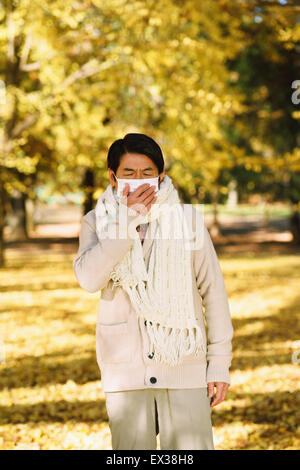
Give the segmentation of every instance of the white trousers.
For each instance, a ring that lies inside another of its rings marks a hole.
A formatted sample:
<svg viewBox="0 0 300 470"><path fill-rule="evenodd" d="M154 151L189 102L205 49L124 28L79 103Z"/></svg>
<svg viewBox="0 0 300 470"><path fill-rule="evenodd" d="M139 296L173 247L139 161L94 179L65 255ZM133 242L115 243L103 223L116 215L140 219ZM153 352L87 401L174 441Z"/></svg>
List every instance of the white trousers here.
<svg viewBox="0 0 300 470"><path fill-rule="evenodd" d="M111 392L105 392L107 413L109 418L109 425L111 433L113 450L156 450L156 436L159 431L160 445L161 450L214 450L210 400L206 387L191 389L147 389Z"/></svg>

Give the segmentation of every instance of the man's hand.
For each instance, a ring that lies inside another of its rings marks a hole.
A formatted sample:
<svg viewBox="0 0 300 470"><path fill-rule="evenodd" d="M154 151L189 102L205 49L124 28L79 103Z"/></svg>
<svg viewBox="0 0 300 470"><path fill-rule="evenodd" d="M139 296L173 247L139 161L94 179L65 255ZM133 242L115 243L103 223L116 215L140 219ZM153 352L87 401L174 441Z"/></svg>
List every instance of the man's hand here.
<svg viewBox="0 0 300 470"><path fill-rule="evenodd" d="M137 212L145 216L157 199L157 195L155 193L155 186L151 186L147 183L141 185L137 188L133 192L129 194L129 190L130 188L128 183L126 183L125 187L122 193L122 199L128 207L132 207Z"/></svg>
<svg viewBox="0 0 300 470"><path fill-rule="evenodd" d="M213 399L214 395L214 389L216 386L216 395L212 402L211 402L210 406L213 407L225 400L226 395L229 387L229 384L224 382L209 382L208 385L208 397Z"/></svg>

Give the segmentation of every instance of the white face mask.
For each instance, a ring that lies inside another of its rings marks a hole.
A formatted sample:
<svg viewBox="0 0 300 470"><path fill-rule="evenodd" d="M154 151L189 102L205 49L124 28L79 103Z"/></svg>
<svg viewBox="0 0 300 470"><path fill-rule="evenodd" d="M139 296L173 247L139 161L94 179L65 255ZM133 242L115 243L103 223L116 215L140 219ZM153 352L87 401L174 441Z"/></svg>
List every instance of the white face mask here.
<svg viewBox="0 0 300 470"><path fill-rule="evenodd" d="M157 193L159 189L158 187L158 183L159 177L150 178L132 179L121 179L116 177L115 172L114 174L118 183L117 196L121 196L127 182L129 184L130 190L129 188L129 193L133 192L136 189L143 184L147 183L151 186L155 186L155 193Z"/></svg>

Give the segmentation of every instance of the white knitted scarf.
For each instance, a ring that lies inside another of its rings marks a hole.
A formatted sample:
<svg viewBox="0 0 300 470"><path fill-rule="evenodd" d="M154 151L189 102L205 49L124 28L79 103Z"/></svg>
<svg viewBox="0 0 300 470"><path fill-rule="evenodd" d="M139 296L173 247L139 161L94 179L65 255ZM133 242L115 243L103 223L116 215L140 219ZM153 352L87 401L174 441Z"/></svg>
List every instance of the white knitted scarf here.
<svg viewBox="0 0 300 470"><path fill-rule="evenodd" d="M204 351L202 332L195 316L193 297L192 268L192 250L186 248L186 232L187 228L185 218L178 194L169 176L165 175L157 194L157 199L146 215L139 215L142 224L149 222L148 231L154 235L147 268L145 263L141 241L136 230L135 241L120 263L116 265L110 274L110 279L114 280L113 287L122 286L128 294L135 310L141 321L145 322L146 328L150 341L150 353L154 353L153 361L174 365L179 364L184 356L193 353L198 356L199 351ZM100 240L104 237L104 233L110 220L115 220L119 213L119 208L125 206L110 184L98 199L95 210L96 216L96 231Z"/></svg>

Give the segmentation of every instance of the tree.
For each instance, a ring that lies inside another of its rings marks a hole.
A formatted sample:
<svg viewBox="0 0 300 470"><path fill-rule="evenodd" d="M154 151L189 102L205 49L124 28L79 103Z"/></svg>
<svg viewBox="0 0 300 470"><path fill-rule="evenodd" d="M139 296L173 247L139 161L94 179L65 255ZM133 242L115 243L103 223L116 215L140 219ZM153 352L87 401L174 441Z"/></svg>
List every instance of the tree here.
<svg viewBox="0 0 300 470"><path fill-rule="evenodd" d="M231 17L226 10L224 1L203 0L200 12L196 0L183 1L161 0L150 3L145 1L103 0L65 2L61 0L47 1L3 0L0 5L0 77L6 87L6 105L1 107L0 160L2 207L0 225L0 237L3 236L6 202L17 189L23 197L35 198L34 185L51 181L53 189L74 190L81 186L86 174L93 170L102 187L105 183L105 157L108 144L119 134L135 129L146 132L160 140L167 154L171 173L188 197L200 194L197 184L208 189L215 181L221 167L229 162L228 145L224 143L219 128L219 116L228 117L238 110L239 95L226 86L226 60L235 55L242 45L238 17ZM196 185L191 185L192 176L182 171L186 167L196 178ZM3 239L0 247L3 264ZM24 216L21 226L27 227ZM211 16L212 4L215 16Z"/></svg>
<svg viewBox="0 0 300 470"><path fill-rule="evenodd" d="M296 19L299 8L294 2L251 1L244 4L245 11L241 25L247 38L247 47L232 61L228 65L236 81L232 85L239 89L244 95L245 112L236 119L234 131L227 127L226 132L229 140L245 149L245 156L237 160L232 173L243 177L236 178L243 193L258 192L271 195L273 200L289 201L292 207L291 218L291 229L295 243L300 241L299 205L300 193L299 111L292 100L293 84L299 69L299 24Z"/></svg>

